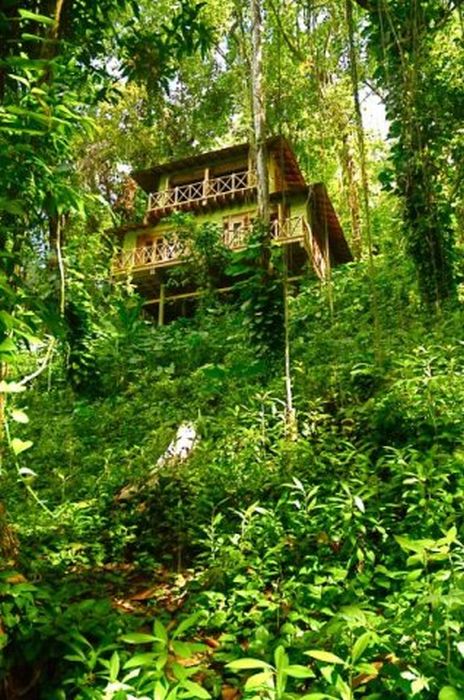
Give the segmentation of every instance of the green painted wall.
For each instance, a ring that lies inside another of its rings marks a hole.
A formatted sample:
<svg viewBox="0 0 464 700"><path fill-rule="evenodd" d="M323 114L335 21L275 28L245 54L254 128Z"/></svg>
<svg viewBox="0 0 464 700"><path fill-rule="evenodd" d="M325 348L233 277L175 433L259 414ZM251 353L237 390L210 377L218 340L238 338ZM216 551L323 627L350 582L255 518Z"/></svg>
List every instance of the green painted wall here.
<svg viewBox="0 0 464 700"><path fill-rule="evenodd" d="M236 204L228 203L224 207L203 212L199 206L194 214L196 222L200 225L209 222L221 225L224 217L232 215L237 215L256 211L256 202L241 202ZM136 247L136 243L138 235L161 235L172 228L172 224L167 223L165 218L151 228L142 228L130 231L125 236L123 242L123 250L130 250ZM290 208L290 217L307 216L307 200L305 195L299 195L286 199L286 203Z"/></svg>

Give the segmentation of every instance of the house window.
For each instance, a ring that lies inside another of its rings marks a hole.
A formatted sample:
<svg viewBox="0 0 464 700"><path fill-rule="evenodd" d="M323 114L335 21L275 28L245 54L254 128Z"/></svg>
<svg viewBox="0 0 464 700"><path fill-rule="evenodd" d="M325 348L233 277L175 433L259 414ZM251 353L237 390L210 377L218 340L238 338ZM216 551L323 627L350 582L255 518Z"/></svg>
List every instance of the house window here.
<svg viewBox="0 0 464 700"><path fill-rule="evenodd" d="M223 221L224 241L225 245L231 248L237 248L246 244L246 240L251 230L254 219L249 212L240 214L224 217Z"/></svg>

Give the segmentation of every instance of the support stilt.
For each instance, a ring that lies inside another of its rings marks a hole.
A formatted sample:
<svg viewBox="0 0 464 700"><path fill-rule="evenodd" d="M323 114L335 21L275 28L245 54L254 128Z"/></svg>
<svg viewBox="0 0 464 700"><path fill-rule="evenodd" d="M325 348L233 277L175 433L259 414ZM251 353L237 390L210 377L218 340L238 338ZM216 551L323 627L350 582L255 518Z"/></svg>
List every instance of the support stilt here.
<svg viewBox="0 0 464 700"><path fill-rule="evenodd" d="M165 284L161 282L160 287L159 305L158 312L158 326L163 326L164 324L165 301Z"/></svg>

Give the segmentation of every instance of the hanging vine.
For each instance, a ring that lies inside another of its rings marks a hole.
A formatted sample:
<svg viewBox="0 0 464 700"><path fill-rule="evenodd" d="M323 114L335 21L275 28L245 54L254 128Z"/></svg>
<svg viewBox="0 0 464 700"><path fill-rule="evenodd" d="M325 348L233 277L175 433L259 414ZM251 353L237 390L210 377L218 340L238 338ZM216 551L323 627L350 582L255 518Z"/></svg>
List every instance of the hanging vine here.
<svg viewBox="0 0 464 700"><path fill-rule="evenodd" d="M433 55L434 42L458 6L462 4L461 0L454 3L437 0L355 0L359 5L369 11L368 40L378 62L377 78L385 86L386 102L391 125L390 134L395 139L392 151L392 170L383 174L383 181L385 186L399 195L403 203L403 218L407 249L416 267L421 298L427 305L439 307L444 300L454 296L455 282L453 254L454 242L452 223L452 205L443 186L443 174L446 170L446 148L455 118L448 109L434 68Z"/></svg>

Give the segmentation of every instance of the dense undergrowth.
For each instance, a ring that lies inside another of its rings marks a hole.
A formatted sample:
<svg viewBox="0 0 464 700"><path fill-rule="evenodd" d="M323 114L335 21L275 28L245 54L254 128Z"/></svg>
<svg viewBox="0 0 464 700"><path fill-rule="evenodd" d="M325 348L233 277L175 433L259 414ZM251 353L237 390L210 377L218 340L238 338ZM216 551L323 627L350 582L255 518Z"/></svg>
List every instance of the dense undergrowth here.
<svg viewBox="0 0 464 700"><path fill-rule="evenodd" d="M298 436L294 441L285 436L283 359L277 354L266 367L249 342L242 310L219 303L159 330L135 316L122 321L117 344L111 335L92 339L78 393L69 388L64 369L57 364L50 379L40 377L33 390L16 396L14 409L21 422L9 422L15 436L34 445L5 466L4 496L20 542L19 561L2 566L0 612L2 653L0 669L6 697L52 698L154 698L158 700L199 697L327 698L438 698L448 700L464 697L464 554L462 545L464 486L464 352L461 307L451 308L434 317L421 310L409 282L410 272L379 256L375 280L361 264L334 271L332 291L310 281L291 300L291 353ZM182 421L194 421L201 439L185 463L156 465ZM26 425L18 409L32 416Z"/></svg>

